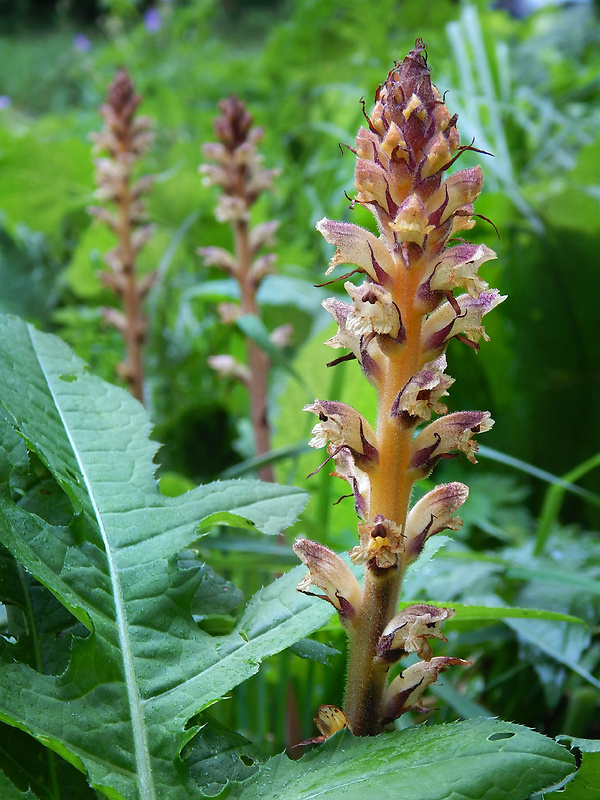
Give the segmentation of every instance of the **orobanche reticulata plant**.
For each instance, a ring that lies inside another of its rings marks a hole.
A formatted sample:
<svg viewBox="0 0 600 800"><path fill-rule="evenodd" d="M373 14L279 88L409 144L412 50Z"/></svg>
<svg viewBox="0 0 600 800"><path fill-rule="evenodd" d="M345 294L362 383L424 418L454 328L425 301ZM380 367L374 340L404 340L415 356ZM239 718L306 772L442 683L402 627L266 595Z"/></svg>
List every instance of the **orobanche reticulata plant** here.
<svg viewBox="0 0 600 800"><path fill-rule="evenodd" d="M455 611L421 604L410 606L396 614L404 571L419 556L428 538L445 529L457 530L463 522L454 514L468 497L468 486L458 482L439 485L409 508L414 482L429 475L439 460L463 452L474 464L477 445L472 437L493 427L489 411L449 412L442 399L454 381L446 372L446 349L455 337L475 347L486 336L481 318L505 299L477 274L481 264L497 256L490 248L455 239L474 226L473 204L482 189L483 177L480 166L447 174L460 155L473 147L460 145L456 122L431 79L422 42L417 45L378 89L373 109L356 138L355 202L370 210L376 220L379 237L354 224L323 219L316 227L336 249L328 273L339 264L352 264L366 278L362 284L344 283L351 302L330 298L323 303L338 325L338 332L327 344L350 352L330 364L356 358L364 375L379 395L376 428L350 406L334 400L317 400L305 409L319 416L310 445L326 449L335 466L334 475L350 483L358 518L358 544L350 552L350 561L365 566L362 589L348 564L325 546L303 538L293 548L310 570L298 590L319 595L334 605L349 636L349 660L344 715L338 714L337 724L347 724L355 735L373 735L406 711L419 708L422 693L448 666L468 663L452 657L434 657L429 638L444 639L440 626ZM420 658L386 686L389 664L413 652Z"/></svg>
<svg viewBox="0 0 600 800"><path fill-rule="evenodd" d="M329 344L347 349L379 393L379 412L375 430L356 411L336 401L318 400L309 408L319 416L312 444L328 447L337 475L350 483L359 520L359 542L350 554L353 568L322 545L302 539L294 546L311 571L300 565L257 592L238 612L239 592L199 560L194 544L215 525L228 524L276 537L295 520L307 499L303 490L255 480L216 481L173 498L162 495L155 477L155 451L146 410L125 390L95 378L63 342L14 317L0 316L0 604L0 800L186 800L203 797L358 800L368 796L414 800L456 798L520 800L572 776L576 764L566 748L520 725L487 718L382 732L405 710L419 707L422 690L445 668L466 661L434 655L430 640L444 638L439 626L453 611L418 603L396 614L402 574L434 533L459 525L455 513L468 494L461 483L438 486L409 509L411 489L441 458L459 450L474 459L473 435L492 426L487 411L447 412L442 400L452 381L446 373L445 350L450 339L459 337L475 345L483 337L482 316L502 299L478 277L478 267L493 255L489 249L454 240L473 225L473 204L483 182L479 168L446 174L461 152L455 123L430 79L421 43L391 72L357 141L356 200L372 210L379 224L379 237L350 224L322 220L318 228L338 249L333 263L352 263L368 277L362 285L347 284L352 302L326 301L340 329ZM215 721L207 711L260 669L261 661L303 640L331 620L331 608L304 593L325 596L338 611L351 640L346 708L325 707L321 713L319 743L295 762L283 754L267 759L237 731ZM206 615L231 612L231 628L216 635L202 625ZM407 653L419 659L386 685L390 664ZM352 571L362 565L365 574L362 588Z"/></svg>

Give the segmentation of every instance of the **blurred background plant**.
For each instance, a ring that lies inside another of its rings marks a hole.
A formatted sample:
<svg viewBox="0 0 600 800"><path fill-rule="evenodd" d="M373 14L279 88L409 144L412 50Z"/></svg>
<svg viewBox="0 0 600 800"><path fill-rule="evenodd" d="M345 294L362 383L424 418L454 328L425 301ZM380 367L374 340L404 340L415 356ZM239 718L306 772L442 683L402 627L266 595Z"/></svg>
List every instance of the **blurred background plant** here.
<svg viewBox="0 0 600 800"><path fill-rule="evenodd" d="M155 270L140 278L136 268L139 253L150 237L153 229L147 218L144 199L153 182L152 176L135 177L137 164L154 139L149 118L135 115L142 97L137 94L126 70L119 69L107 92L107 96L99 111L104 121L103 130L92 135L97 155L95 177L97 188L95 198L104 204L88 207L89 213L108 226L117 239L117 245L103 256L110 271L104 271L99 274L102 283L116 294L121 304L121 309L109 308L104 310L104 319L121 333L125 347L125 359L117 365L117 373L125 382L136 399L144 403L144 361L143 348L147 331L147 323L143 307L145 298L156 275Z"/></svg>
<svg viewBox="0 0 600 800"><path fill-rule="evenodd" d="M156 138L143 170L156 176L147 209L156 229L138 258L141 274L157 270L147 301L146 398L161 448L162 491L177 494L196 482L255 471L247 397L242 387L223 383L206 364L217 352L239 356L244 343L235 329L222 325L215 307L232 299L234 285L197 260L196 247L229 247L229 230L213 217L214 196L197 178L201 144L214 139L212 124L218 99L235 91L265 131L261 147L266 163L282 168L274 193L263 193L253 208L255 224L278 218L278 274L266 276L257 293L265 329L294 325L287 357L273 372L269 394L277 480L307 487L314 498L286 544L232 532L204 538L201 555L246 595L295 562L290 539L299 532L341 551L353 545L356 523L351 501L339 499L325 471L307 481L319 458L306 447L312 420L300 409L317 396L335 397L372 416L375 397L346 363L329 372L322 342L329 319L319 302L333 290L317 288L332 252L313 227L324 216L371 225L361 208L349 209L354 163L337 144L351 143L362 120L361 96L369 103L381 76L422 36L441 90L449 89L462 139L494 154L494 159L465 153L463 167L482 161L486 182L477 211L492 222L479 221L473 238L495 248L499 259L484 268L484 278L510 296L490 321L486 359L458 346L451 355L456 386L450 408L493 408L496 425L481 448L477 475L466 464L446 463L438 480L460 480L466 471L471 494L462 514L466 526L405 583L407 599L542 608L578 615L587 625L529 620L449 625L449 644L437 651L473 660L474 666L434 690L446 701L435 719L486 713L520 721L552 735L599 736L600 500L599 478L600 428L592 410L600 407L596 295L600 221L600 18L594 2L545 6L518 16L491 4L381 0L374 15L361 0L227 0L98 1L11 4L0 41L0 308L62 335L103 378L111 380L123 346L116 331L103 325L101 308L117 302L97 278L103 255L113 244L109 230L93 224L86 211L95 191L89 133L97 129L97 110L118 65L126 68L144 99L144 112L156 121ZM322 698L339 703L345 659L329 648L344 649L344 638L334 622L318 638L274 659L213 713L270 752L285 742L284 708L290 679L294 683L303 735L312 736L311 719ZM233 624L234 608L200 622L215 632Z"/></svg>

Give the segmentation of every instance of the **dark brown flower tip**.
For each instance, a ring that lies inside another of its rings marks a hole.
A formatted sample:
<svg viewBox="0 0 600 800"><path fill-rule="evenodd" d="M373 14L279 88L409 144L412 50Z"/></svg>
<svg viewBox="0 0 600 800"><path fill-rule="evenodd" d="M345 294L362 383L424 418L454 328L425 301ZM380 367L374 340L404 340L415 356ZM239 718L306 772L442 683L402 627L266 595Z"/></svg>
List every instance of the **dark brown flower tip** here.
<svg viewBox="0 0 600 800"><path fill-rule="evenodd" d="M113 81L109 86L106 98L106 103L114 110L115 114L125 122L129 123L142 99L141 95L135 93L134 86L129 74L125 68L119 68Z"/></svg>
<svg viewBox="0 0 600 800"><path fill-rule="evenodd" d="M229 151L233 152L246 141L253 124L253 119L245 105L234 93L221 100L218 105L221 115L214 120L214 127L216 135Z"/></svg>

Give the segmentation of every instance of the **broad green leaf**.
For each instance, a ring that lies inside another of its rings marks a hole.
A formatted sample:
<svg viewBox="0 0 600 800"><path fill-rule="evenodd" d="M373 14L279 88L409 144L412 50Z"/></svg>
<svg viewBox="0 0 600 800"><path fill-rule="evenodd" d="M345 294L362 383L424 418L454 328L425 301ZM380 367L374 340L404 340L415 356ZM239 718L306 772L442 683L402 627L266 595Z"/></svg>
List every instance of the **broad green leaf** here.
<svg viewBox="0 0 600 800"><path fill-rule="evenodd" d="M522 726L497 720L481 719L430 727L424 725L372 738L354 738L347 732L335 736L297 761L291 761L283 754L265 762L254 779L232 793L239 800L311 800L322 797L329 800L362 800L366 797L375 797L379 800L440 800L464 798L471 800L523 800L533 793L558 782L575 770L574 759L566 749L552 740Z"/></svg>
<svg viewBox="0 0 600 800"><path fill-rule="evenodd" d="M317 661L327 666L330 664L330 656L339 655L340 651L326 644L310 639L305 639L300 640L290 647L290 651L301 658Z"/></svg>
<svg viewBox="0 0 600 800"><path fill-rule="evenodd" d="M584 739L562 735L556 738L561 742L570 742L571 747L580 750L582 755L581 765L572 780L567 780L564 790L560 785L560 790L546 794L547 800L600 800L600 740Z"/></svg>
<svg viewBox="0 0 600 800"><path fill-rule="evenodd" d="M143 408L125 392L86 373L82 362L57 338L40 333L20 320L0 318L0 401L13 427L1 424L7 446L0 450L4 478L13 468L14 430L49 469L69 498L74 512L67 523L44 518L15 503L7 482L0 494L0 542L89 632L88 638L72 637L69 667L59 675L44 674L13 659L7 642L0 661L0 719L27 732L86 773L89 783L110 797L143 800L184 800L199 791L179 760L181 748L197 731L189 722L200 711L258 670L261 660L304 637L326 622L331 613L294 590L305 569L301 567L262 591L251 601L230 636L213 637L198 628L191 614L192 601L202 581L202 570L178 568L177 557L210 524L228 522L276 533L293 521L305 500L300 490L254 481L226 481L204 486L172 499L161 494L153 475L156 445L148 439L149 425Z"/></svg>
<svg viewBox="0 0 600 800"><path fill-rule="evenodd" d="M22 222L49 235L55 234L65 216L83 208L90 201L93 184L91 150L89 144L75 136L65 136L64 129L58 132L58 126L46 125L42 121L26 133L13 134L4 128L0 129L0 193L3 198L3 209L11 225Z"/></svg>
<svg viewBox="0 0 600 800"><path fill-rule="evenodd" d="M228 782L247 780L257 769L259 764L265 760L265 756L242 735L229 729L207 716L203 714L201 730L184 749L182 756L198 785L205 795L212 796L219 794Z"/></svg>
<svg viewBox="0 0 600 800"><path fill-rule="evenodd" d="M232 583L223 578L207 565L199 562L197 556L192 550L182 551L178 559L178 568L183 569L197 568L201 576L201 580L192 602L191 609L194 615L202 616L220 614L227 614L240 605L243 599L243 593Z"/></svg>

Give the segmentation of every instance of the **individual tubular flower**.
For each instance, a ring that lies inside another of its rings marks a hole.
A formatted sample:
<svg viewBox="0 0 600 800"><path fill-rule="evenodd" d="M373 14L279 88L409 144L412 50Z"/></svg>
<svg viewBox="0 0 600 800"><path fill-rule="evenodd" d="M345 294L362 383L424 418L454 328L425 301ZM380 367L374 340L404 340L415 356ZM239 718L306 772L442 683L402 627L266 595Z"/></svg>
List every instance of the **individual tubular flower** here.
<svg viewBox="0 0 600 800"><path fill-rule="evenodd" d="M473 435L490 430L494 423L489 412L467 411L457 412L440 418L427 426L414 440L410 461L410 467L418 473L418 477L426 477L431 471L439 459L449 455L455 451L459 451L465 454L471 463L477 463L475 457L478 447L477 442L472 439Z"/></svg>
<svg viewBox="0 0 600 800"><path fill-rule="evenodd" d="M251 226L251 209L262 192L271 190L277 171L264 168L257 146L263 135L262 129L253 126L253 121L244 104L234 94L219 103L220 116L215 120L214 126L218 141L204 145L203 154L210 162L199 167L206 185L219 186L222 190L215 211L217 219L230 225L234 236L234 253L219 247L205 247L197 249L206 264L223 270L239 284L240 304L229 303L219 308L220 319L232 325L245 315L261 316L256 293L266 275L274 273L275 254L261 251L274 245L274 235L278 225L276 220ZM247 338L247 368L227 373L244 381L250 395L251 419L254 432L256 455L262 455L270 450L270 433L267 411L268 380L270 365L270 358L254 341ZM292 329L287 325L272 332L269 339L277 347L286 347ZM263 480L274 481L272 465L265 465L258 471ZM213 357L208 363L223 375L222 362Z"/></svg>
<svg viewBox="0 0 600 800"><path fill-rule="evenodd" d="M419 658L428 661L433 657L433 651L427 639L434 638L447 641L441 631L440 624L457 613L452 609L441 608L425 604L415 604L405 608L388 623L377 645L377 657L389 663L394 662L411 653L416 653Z"/></svg>
<svg viewBox="0 0 600 800"><path fill-rule="evenodd" d="M89 207L88 212L106 223L118 237L118 245L104 257L112 272L101 273L101 280L120 297L123 310L122 314L115 309L105 309L105 319L119 330L124 337L126 348L126 360L118 366L119 373L127 382L133 395L142 402L144 376L142 352L147 326L143 308L143 301L153 282L156 273L148 273L140 280L137 275L137 256L154 229L148 224L143 197L148 193L153 181L151 176L133 179L137 164L153 140L148 117L136 117L136 112L142 97L135 93L133 84L126 70L120 69L109 87L105 103L99 109L104 121L104 129L100 132L92 135L96 153L101 154L96 160L96 199L115 206L114 211L105 206Z"/></svg>
<svg viewBox="0 0 600 800"><path fill-rule="evenodd" d="M348 565L335 553L327 547L307 539L301 539L296 541L293 547L294 551L310 570L298 586L298 591L308 594L313 594L330 602L339 613L341 621L346 625L350 625L360 610L362 599L362 592L357 580ZM312 591L313 588L321 589L324 594Z"/></svg>
<svg viewBox="0 0 600 800"><path fill-rule="evenodd" d="M391 413L403 419L407 424L414 424L431 419L432 413L445 414L448 410L446 405L440 402L440 398L448 394L447 389L454 383L454 379L444 374L446 366L446 358L444 354L436 360L424 365L422 369L411 378L398 394L391 409Z"/></svg>
<svg viewBox="0 0 600 800"><path fill-rule="evenodd" d="M371 425L357 412L352 407L340 402L315 400L315 402L304 407L304 411L310 411L316 414L320 420L312 429L313 438L308 444L313 447L320 448L326 446L329 442L335 450L344 447L350 450L357 465L365 469L377 463L376 437Z"/></svg>
<svg viewBox="0 0 600 800"><path fill-rule="evenodd" d="M460 516L451 516L468 498L469 490L465 484L458 482L439 485L434 489L423 496L412 508L407 517L405 533L405 562L409 564L416 559L422 550L425 543L431 536L444 530L459 530L463 524Z"/></svg>
<svg viewBox="0 0 600 800"><path fill-rule="evenodd" d="M358 531L360 544L352 549L349 554L352 562L356 564L368 564L373 567L386 568L398 565L402 558L404 551L404 535L401 528L392 521L386 519L379 513L373 520L358 524Z"/></svg>
<svg viewBox="0 0 600 800"><path fill-rule="evenodd" d="M410 709L419 709L421 694L443 668L467 662L448 657L434 657L429 639L444 639L439 625L454 612L418 604L396 614L403 573L418 558L428 538L442 530L458 530L462 522L455 512L469 496L466 485L456 482L438 486L409 508L413 483L429 474L440 459L463 455L474 464L477 445L473 437L492 428L493 421L488 411L458 411L451 414L443 401L455 380L446 373L446 352L453 339L477 348L480 340L487 340L482 318L505 299L478 274L481 267L496 255L489 247L451 238L474 227L474 204L484 184L480 166L448 173L464 150L475 150L471 145L461 146L456 121L430 78L423 43L419 40L402 63L396 65L376 93L374 107L356 137L355 202L367 208L375 218L378 235L351 223L322 219L316 227L336 249L326 274L343 263L351 268L342 278L359 272L365 281L344 283L350 303L334 297L322 302L339 328L326 344L343 352L330 366L354 359L377 393L377 425L375 431L361 415L341 402L320 400L306 408L319 416L310 445L326 448L336 467L333 473L351 485L358 521L358 545L350 550L351 562L364 565L363 601L350 631L349 665L344 711L354 735L377 735L384 724ZM413 652L423 659L405 670L386 688L388 662ZM337 596L335 586L328 586L327 600Z"/></svg>
<svg viewBox="0 0 600 800"><path fill-rule="evenodd" d="M384 722L390 722L396 719L408 711L418 711L425 712L429 710L421 705L421 697L426 688L437 681L439 674L454 665L469 666L471 662L458 658L438 656L426 661L418 661L407 668L389 684L383 696L382 713Z"/></svg>

